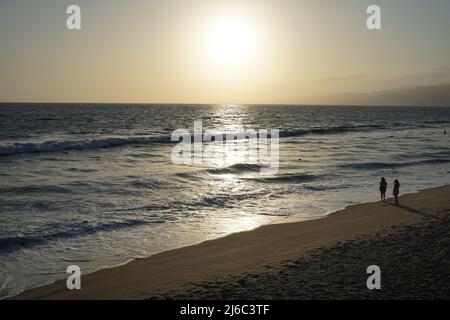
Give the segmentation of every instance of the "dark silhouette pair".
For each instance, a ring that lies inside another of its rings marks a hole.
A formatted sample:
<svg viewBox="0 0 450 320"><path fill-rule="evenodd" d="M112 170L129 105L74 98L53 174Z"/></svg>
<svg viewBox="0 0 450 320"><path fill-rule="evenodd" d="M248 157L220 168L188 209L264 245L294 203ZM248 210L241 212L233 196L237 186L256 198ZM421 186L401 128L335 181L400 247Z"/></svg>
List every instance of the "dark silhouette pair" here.
<svg viewBox="0 0 450 320"><path fill-rule="evenodd" d="M380 182L380 186L379 188L381 195L381 200L384 201L385 201L386 197L387 183L384 177L382 177ZM394 182L394 185L393 194L395 198L395 202L398 207L398 199L400 186L400 182L396 179Z"/></svg>

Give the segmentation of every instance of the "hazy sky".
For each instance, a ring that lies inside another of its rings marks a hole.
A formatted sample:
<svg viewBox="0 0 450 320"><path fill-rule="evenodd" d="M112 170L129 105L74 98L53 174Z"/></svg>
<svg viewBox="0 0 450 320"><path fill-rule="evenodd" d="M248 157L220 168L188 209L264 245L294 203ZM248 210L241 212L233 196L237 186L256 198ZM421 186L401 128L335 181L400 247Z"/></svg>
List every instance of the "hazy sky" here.
<svg viewBox="0 0 450 320"><path fill-rule="evenodd" d="M245 1L185 0L70 0L0 0L0 101L108 102L165 103L266 103L288 102L293 103L314 102L312 97L345 92L356 92L450 83L450 0L370 0L249 0ZM370 31L366 28L366 8L371 4L378 4L382 11L382 30ZM82 30L68 30L66 26L66 7L72 4L80 5L82 13Z"/></svg>

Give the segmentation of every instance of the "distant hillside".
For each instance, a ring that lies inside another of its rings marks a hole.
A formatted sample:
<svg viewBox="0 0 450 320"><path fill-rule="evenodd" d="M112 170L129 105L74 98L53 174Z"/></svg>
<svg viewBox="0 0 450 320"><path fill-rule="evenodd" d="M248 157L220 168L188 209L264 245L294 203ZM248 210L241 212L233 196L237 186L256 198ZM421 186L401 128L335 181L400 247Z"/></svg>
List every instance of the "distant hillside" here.
<svg viewBox="0 0 450 320"><path fill-rule="evenodd" d="M354 105L375 105L398 106L450 106L450 84L446 85L430 86L402 89L397 89L365 93L345 93L318 98L316 102L321 104Z"/></svg>

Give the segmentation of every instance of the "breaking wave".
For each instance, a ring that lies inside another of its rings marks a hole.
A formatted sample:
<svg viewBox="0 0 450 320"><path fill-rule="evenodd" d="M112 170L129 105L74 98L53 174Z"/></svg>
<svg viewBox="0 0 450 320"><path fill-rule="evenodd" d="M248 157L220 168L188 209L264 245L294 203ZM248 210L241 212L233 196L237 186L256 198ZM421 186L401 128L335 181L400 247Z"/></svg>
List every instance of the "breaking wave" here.
<svg viewBox="0 0 450 320"><path fill-rule="evenodd" d="M129 145L177 143L177 141L172 141L171 135L161 135L163 136L141 137L143 136L133 137L113 137L101 139L72 140L62 141L55 140L33 143L19 142L6 145L0 145L0 156L30 153L53 152L76 150L91 150L118 147ZM359 131L366 131L384 128L380 125L357 125L355 126L341 126L325 128L317 128L302 130L282 130L278 133L280 138L297 137L312 134L324 135L325 134L334 134ZM237 132L225 134L219 133L216 135L223 135L225 142L227 134L229 134L234 140L236 136L242 135L242 133ZM201 140L208 142L207 136L201 136ZM191 142L195 140L196 136L190 135ZM270 139L270 131L269 136Z"/></svg>
<svg viewBox="0 0 450 320"><path fill-rule="evenodd" d="M315 175L305 174L281 174L283 175L278 175L271 177L252 178L251 180L259 182L268 183L301 183L310 182L319 178Z"/></svg>
<svg viewBox="0 0 450 320"><path fill-rule="evenodd" d="M393 169L397 168L415 166L426 165L439 164L450 163L450 159L444 159L433 159L405 162L388 163L382 162L368 162L356 163L346 164L340 165L341 168L361 170L385 169Z"/></svg>
<svg viewBox="0 0 450 320"><path fill-rule="evenodd" d="M47 141L39 143L16 143L5 146L0 144L0 156L27 153L54 152L70 150L89 150L116 147L133 144L169 143L171 137L162 136L160 137L141 137L119 138L94 139L74 141Z"/></svg>
<svg viewBox="0 0 450 320"><path fill-rule="evenodd" d="M124 220L126 221L121 221L99 224L90 224L87 222L81 223L80 226L72 229L39 235L32 235L26 236L22 235L0 238L0 252L6 251L11 252L19 250L22 248L31 247L45 244L51 241L55 241L63 239L72 238L104 231L105 232L112 231L144 225L148 224L163 223L163 220L146 221L144 220Z"/></svg>

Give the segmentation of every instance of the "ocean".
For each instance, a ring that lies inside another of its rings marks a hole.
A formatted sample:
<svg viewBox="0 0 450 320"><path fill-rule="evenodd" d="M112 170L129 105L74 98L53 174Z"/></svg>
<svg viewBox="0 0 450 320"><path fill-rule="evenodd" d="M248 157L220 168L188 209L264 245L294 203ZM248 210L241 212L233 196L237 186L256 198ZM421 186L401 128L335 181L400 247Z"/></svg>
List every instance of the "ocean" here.
<svg viewBox="0 0 450 320"><path fill-rule="evenodd" d="M83 273L123 264L133 259L250 229L288 217L314 218L323 216L352 204L379 200L379 180L383 176L388 180L388 195L391 196L394 178L401 181L401 194L450 183L450 134L445 135L444 130L450 131L450 108L394 107L376 107L200 105L54 104L14 104L2 103L0 109L0 298L11 296L24 290L65 278L67 265L79 265ZM249 130L279 130L279 171L263 176L260 171L263 165L249 162L242 149L227 150L225 156L202 163L175 164L170 156L176 143L170 140L174 130L184 128L193 132L194 121L202 121L203 129L221 133Z"/></svg>

